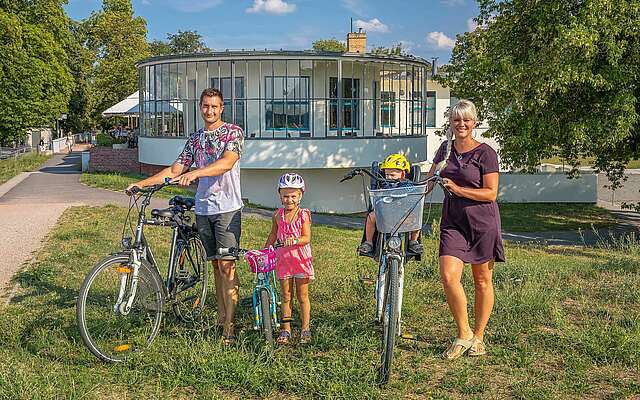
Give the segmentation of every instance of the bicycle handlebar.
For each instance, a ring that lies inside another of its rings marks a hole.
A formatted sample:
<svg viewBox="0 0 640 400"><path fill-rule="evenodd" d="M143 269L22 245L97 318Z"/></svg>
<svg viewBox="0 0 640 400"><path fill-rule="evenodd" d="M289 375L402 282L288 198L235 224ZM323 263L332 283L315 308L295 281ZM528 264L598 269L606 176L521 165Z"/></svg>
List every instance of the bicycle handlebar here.
<svg viewBox="0 0 640 400"><path fill-rule="evenodd" d="M248 252L252 250L249 249L248 249L232 247L230 248L220 248L216 251L218 255L226 256L231 255L236 257L240 255ZM272 245L273 248L279 248L284 246L284 244L279 242L277 242Z"/></svg>
<svg viewBox="0 0 640 400"><path fill-rule="evenodd" d="M375 180L379 182L394 182L394 181L378 177L373 174L369 171L365 169L359 168L355 168L350 171L346 174L343 177L339 182L343 182L351 179L357 175L361 175L365 174ZM417 185L423 185L427 184L431 182L438 184L444 191L450 195L453 195L444 185L443 179L437 171L435 174L421 181L414 183Z"/></svg>
<svg viewBox="0 0 640 400"><path fill-rule="evenodd" d="M393 180L384 179L374 175L369 171L365 169L360 168L357 168L353 169L343 176L343 178L339 181L340 183L351 179L357 175L361 175L365 174L372 178L373 179L379 182L393 182Z"/></svg>
<svg viewBox="0 0 640 400"><path fill-rule="evenodd" d="M166 177L164 182L160 184L157 184L141 188L137 186L133 186L129 191L125 189L125 193L130 196L132 196L138 193L146 194L150 194L160 190L167 186L173 185L177 185L177 182L173 182L171 178Z"/></svg>

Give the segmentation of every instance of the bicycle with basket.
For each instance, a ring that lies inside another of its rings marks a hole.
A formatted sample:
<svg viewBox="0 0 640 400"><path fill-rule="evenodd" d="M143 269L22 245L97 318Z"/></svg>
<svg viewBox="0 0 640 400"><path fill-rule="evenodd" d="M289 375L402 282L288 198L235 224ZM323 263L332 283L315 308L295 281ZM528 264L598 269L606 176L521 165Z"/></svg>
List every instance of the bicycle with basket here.
<svg viewBox="0 0 640 400"><path fill-rule="evenodd" d="M404 283L404 265L411 260L420 260L420 255L408 250L409 232L422 229L424 199L430 184L438 184L445 190L440 175L436 174L420 182L420 172L418 166L413 166L407 178L413 181L415 185L386 189L379 188L381 183L388 182L375 161L370 171L360 168L353 169L342 178L340 182L351 179L357 175L368 175L371 179L370 186L364 196L369 198L368 211L374 211L376 215L376 231L374 235L374 251L373 256L378 262L378 271L374 294L376 301L376 321L382 324L381 347L381 363L379 371L379 383L386 384L389 380L392 367L394 349L396 338L402 336L401 313ZM360 255L371 256L367 254Z"/></svg>

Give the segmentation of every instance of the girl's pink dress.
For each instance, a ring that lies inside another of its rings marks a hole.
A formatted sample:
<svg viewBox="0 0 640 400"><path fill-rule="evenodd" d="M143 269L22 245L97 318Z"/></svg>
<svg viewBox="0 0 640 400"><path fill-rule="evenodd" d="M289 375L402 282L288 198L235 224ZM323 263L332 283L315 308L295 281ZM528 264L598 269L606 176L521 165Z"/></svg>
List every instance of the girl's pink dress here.
<svg viewBox="0 0 640 400"><path fill-rule="evenodd" d="M293 277L314 279L314 271L312 263L312 257L310 244L276 248L277 265L276 268L276 275L278 279L285 279ZM284 208L278 209L278 222L277 239L281 242L290 237L299 238L302 234L302 228L305 221L311 221L311 215L310 210L300 208L295 219L289 224L285 219Z"/></svg>

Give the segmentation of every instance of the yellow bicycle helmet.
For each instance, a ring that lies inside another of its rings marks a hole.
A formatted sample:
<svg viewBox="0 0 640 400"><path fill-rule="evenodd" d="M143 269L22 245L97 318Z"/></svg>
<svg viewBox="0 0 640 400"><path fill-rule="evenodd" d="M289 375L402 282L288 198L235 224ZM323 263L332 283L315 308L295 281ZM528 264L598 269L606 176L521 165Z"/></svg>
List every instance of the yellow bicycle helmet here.
<svg viewBox="0 0 640 400"><path fill-rule="evenodd" d="M399 169L405 171L409 173L411 168L409 163L404 155L397 153L388 156L380 166L380 169L384 170L385 169Z"/></svg>

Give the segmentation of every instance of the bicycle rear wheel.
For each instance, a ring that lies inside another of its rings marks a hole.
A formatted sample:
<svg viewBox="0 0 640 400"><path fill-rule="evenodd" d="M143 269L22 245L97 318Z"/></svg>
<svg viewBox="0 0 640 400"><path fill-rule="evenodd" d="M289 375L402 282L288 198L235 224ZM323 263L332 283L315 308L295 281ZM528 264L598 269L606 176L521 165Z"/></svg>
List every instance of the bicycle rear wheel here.
<svg viewBox="0 0 640 400"><path fill-rule="evenodd" d="M176 261L176 266L173 279L173 287L172 291L173 303L173 310L176 316L182 321L186 323L193 323L199 319L205 306L209 276L208 265L205 249L200 238L196 236L191 236L188 241L179 251Z"/></svg>
<svg viewBox="0 0 640 400"><path fill-rule="evenodd" d="M385 293L382 320L383 325L382 334L382 345L381 364L379 378L380 384L386 384L390 377L393 359L393 354L398 325L398 300L399 302L398 261L395 259L391 259L386 272Z"/></svg>
<svg viewBox="0 0 640 400"><path fill-rule="evenodd" d="M260 307L262 323L262 331L264 335L265 339L269 344L273 344L273 329L271 307L271 296L268 290L264 288L260 290Z"/></svg>
<svg viewBox="0 0 640 400"><path fill-rule="evenodd" d="M135 352L143 350L151 344L160 329L163 311L164 293L159 275L146 261L142 261L139 269L137 286L131 309L127 312L122 312L131 295L133 270L129 254L120 254L107 257L94 266L85 279L80 289L76 310L77 322L83 342L96 357L108 362L120 362ZM121 306L118 305L119 297Z"/></svg>

